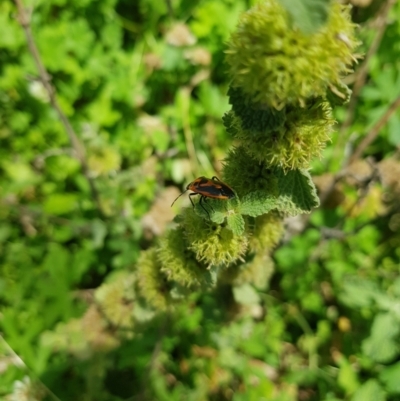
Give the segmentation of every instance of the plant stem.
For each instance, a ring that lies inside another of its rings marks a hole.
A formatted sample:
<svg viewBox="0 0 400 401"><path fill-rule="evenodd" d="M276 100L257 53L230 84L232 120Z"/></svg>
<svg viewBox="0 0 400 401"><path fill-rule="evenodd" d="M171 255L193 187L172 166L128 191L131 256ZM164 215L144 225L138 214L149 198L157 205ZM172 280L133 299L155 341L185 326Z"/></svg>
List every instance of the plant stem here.
<svg viewBox="0 0 400 401"><path fill-rule="evenodd" d="M396 0L387 0L382 6L376 18L377 33L363 61L355 75L355 79L352 91L352 95L348 106L346 118L340 129L340 134L343 134L346 129L352 124L354 118L354 114L357 106L359 95L365 83L367 77L369 64L372 57L378 50L388 22L388 15L391 8L396 2Z"/></svg>
<svg viewBox="0 0 400 401"><path fill-rule="evenodd" d="M51 82L51 76L47 71L43 63L39 52L33 37L30 24L30 19L24 6L22 0L14 0L18 10L18 20L24 31L30 53L35 63L39 74L39 78L47 93L52 107L56 112L65 129L71 146L74 150L76 157L79 161L81 166L81 170L89 185L92 198L101 216L104 216L98 192L93 179L90 175L89 168L86 159L86 152L84 147L78 138L69 120L61 108L57 99L56 92Z"/></svg>
<svg viewBox="0 0 400 401"><path fill-rule="evenodd" d="M389 119L393 114L400 106L400 96L393 101L384 114L370 130L357 147L352 154L349 160L348 164L355 162L359 158L360 158L362 154L369 145L375 140L383 126L387 123Z"/></svg>

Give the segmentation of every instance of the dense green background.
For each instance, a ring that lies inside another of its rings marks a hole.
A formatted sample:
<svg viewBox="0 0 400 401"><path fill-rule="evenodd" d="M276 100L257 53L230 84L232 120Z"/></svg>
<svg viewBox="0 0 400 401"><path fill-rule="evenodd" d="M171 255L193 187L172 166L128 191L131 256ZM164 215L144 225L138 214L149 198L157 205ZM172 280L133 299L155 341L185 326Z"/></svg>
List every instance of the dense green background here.
<svg viewBox="0 0 400 401"><path fill-rule="evenodd" d="M365 155L371 158L355 162L329 196L324 207L314 212L305 228L298 232L296 220L289 221L286 238L274 254L275 270L266 289L244 286L231 293L221 284L215 291L193 293L171 314L162 315L138 327L116 346L90 353L73 335L75 323L90 307L94 290L113 274L134 270L140 251L149 247L175 214L169 205L181 186L199 175L218 175L230 140L222 127L221 116L229 109L223 51L240 13L250 7L252 2L243 0L162 1L158 0L40 0L33 2L32 29L44 63L50 73L62 108L85 146L91 177L98 189L102 211L97 207L64 129L50 105L29 52L11 0L0 1L0 386L0 398L24 400L58 399L67 400L324 400L379 401L400 399L400 209L400 167L398 149L400 142L400 113L393 114ZM381 44L368 62L369 71L350 126L334 136L321 161L315 161L312 172L318 187L324 191L348 152L383 115L400 90L400 7L397 2L391 11ZM365 53L376 36L375 19L382 2L374 1L369 7L353 9ZM345 107L337 109L338 131L347 114ZM89 320L87 330L96 332Z"/></svg>

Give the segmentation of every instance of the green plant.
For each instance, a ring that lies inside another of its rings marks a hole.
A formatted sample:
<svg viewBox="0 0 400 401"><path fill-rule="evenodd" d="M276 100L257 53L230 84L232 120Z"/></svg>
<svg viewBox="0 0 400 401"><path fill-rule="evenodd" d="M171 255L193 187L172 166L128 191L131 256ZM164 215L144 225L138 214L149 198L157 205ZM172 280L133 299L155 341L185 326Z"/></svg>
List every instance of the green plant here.
<svg viewBox="0 0 400 401"><path fill-rule="evenodd" d="M61 110L68 119L83 150L79 157L56 116L57 112L27 48L14 0L0 2L0 221L0 398L43 400L235 400L259 399L318 401L398 400L398 206L400 166L396 151L398 58L399 6L390 0L348 10L323 0L271 1L258 4L243 0L205 0L200 2L140 0L26 2L32 36L49 75ZM198 204L183 209L172 224L171 201L178 195L176 187L201 175L218 176L234 188L237 197L229 201L209 200L210 217ZM349 67L337 61L353 61L355 40L349 15L359 23L365 60L354 75L343 77ZM240 20L241 33L234 31L240 13L255 4ZM350 105L348 84L355 79ZM315 211L318 200L315 181L322 205ZM341 33L329 34L343 24ZM363 152L372 157L362 161ZM332 57L336 50L342 59Z"/></svg>
<svg viewBox="0 0 400 401"><path fill-rule="evenodd" d="M226 201L211 199L207 201L208 213L198 202L193 209L186 209L176 220L178 227L168 232L156 250L157 260L153 260L160 270L167 273L166 279L178 285L195 286L208 281L209 270L217 277L227 267L234 265L237 269L256 253L270 251L279 239L274 233L280 232L283 218L310 211L319 204L315 188L307 169L312 158L319 155L329 137L334 123L328 93L330 88L344 86L338 78L350 69L349 65L354 59L352 52L357 44L353 31L354 27L349 18L349 9L334 3L329 13L327 23L314 33L304 33L292 24L289 15L279 2L271 0L257 5L241 17L239 24L228 43L227 58L231 80L229 92L232 109L224 117L224 124L227 130L237 141L236 147L227 154L222 172L223 179L234 189L237 197ZM147 253L138 265L140 274L145 274L139 266L147 266L152 253ZM252 249L251 244L257 242L264 243L263 249ZM268 229L263 231L262 224L268 224ZM296 63L303 63L301 69ZM274 219L267 216L281 216Z"/></svg>

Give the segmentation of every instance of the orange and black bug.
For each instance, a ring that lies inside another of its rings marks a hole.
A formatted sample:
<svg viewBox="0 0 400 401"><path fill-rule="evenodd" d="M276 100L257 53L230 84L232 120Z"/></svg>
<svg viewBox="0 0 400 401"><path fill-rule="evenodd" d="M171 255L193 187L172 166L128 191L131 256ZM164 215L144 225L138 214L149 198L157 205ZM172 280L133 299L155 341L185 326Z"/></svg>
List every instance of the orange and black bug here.
<svg viewBox="0 0 400 401"><path fill-rule="evenodd" d="M228 185L221 181L215 176L209 179L205 177L200 177L196 179L187 185L186 190L177 197L174 201L171 206L174 204L177 199L189 190L193 191L193 193L189 194L189 198L194 208L194 204L192 198L193 196L200 195L200 199L199 204L207 214L210 220L210 215L203 205L203 201L206 202L208 198L218 199L222 200L226 200L231 199L235 197L235 193Z"/></svg>

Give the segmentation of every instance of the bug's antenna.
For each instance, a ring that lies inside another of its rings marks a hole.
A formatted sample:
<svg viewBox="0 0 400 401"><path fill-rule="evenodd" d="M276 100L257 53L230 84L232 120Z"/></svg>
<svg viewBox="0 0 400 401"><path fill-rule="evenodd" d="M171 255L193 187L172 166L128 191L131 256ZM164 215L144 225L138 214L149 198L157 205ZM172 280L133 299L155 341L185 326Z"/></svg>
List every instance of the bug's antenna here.
<svg viewBox="0 0 400 401"><path fill-rule="evenodd" d="M178 196L173 202L171 205L171 207L172 207L178 198L188 191L188 189L187 189L179 195Z"/></svg>

